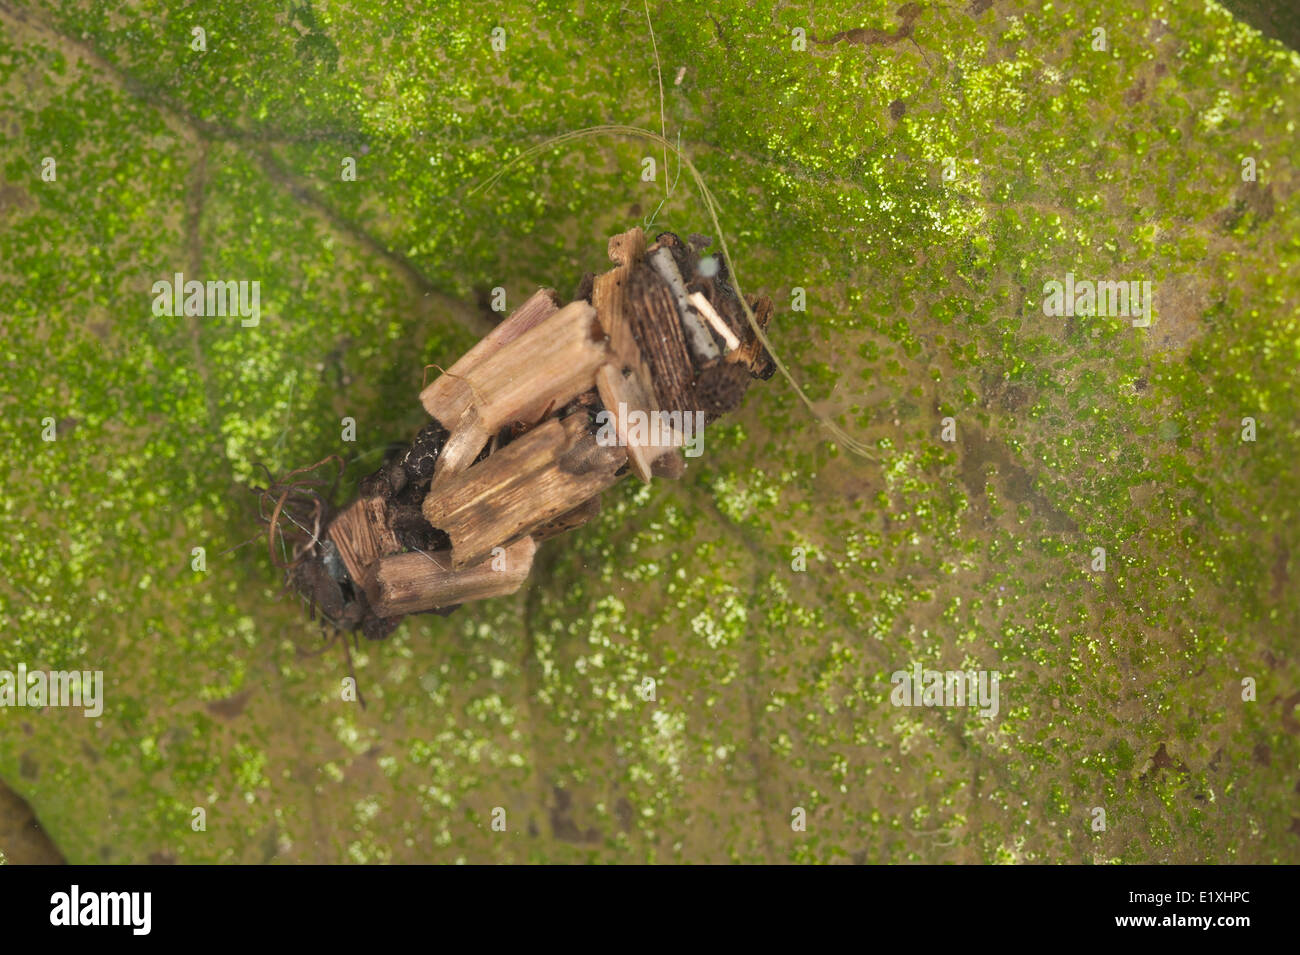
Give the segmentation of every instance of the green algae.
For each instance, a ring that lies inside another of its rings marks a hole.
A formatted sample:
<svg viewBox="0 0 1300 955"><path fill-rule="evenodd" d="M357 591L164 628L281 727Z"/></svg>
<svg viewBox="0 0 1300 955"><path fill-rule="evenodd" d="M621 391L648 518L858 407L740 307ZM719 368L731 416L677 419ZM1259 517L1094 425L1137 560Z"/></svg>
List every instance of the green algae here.
<svg viewBox="0 0 1300 955"><path fill-rule="evenodd" d="M752 390L742 413L712 429L683 481L616 488L596 522L545 547L524 593L440 618L416 619L354 659L368 709L342 701L343 659L298 655L314 636L255 542L249 480L340 452L351 458L343 489L422 422L415 396L427 362L448 363L474 339L476 296L499 285L515 303L540 284L570 292L583 271L604 268L604 239L654 211L663 185L639 181L642 143L588 141L504 176L494 192L468 198L468 189L526 146L566 131L616 121L656 128L659 106L645 22L610 5L440 3L433 11L316 6L309 27L275 4L216 3L202 13L160 3L0 7L4 442L0 665L103 668L108 686L105 718L8 710L0 718L0 776L25 795L71 861L319 861L1294 862L1295 714L1297 395L1296 55L1209 7L1064 3L982 12L926 6L909 45L791 45L791 30L894 29L894 7L872 2L845 13L745 5L653 7L669 121L716 195L745 283L778 303L772 338L818 408L878 451L878 467L836 449L779 380ZM890 707L889 674L917 662L1008 673L998 720L959 710ZM151 317L149 283L174 271L262 281L262 324ZM1042 283L1065 274L1149 278L1158 288L1154 324L1042 316ZM703 207L683 182L657 220L681 232L705 230ZM343 416L357 420L357 444L339 441ZM1241 701L1241 678L1257 680L1258 703ZM58 181L40 181L46 155L58 157ZM1239 439L1244 416L1259 421L1258 441ZM1258 162L1258 183L1241 181L1242 157ZM60 422L57 441L40 440L44 417ZM807 290L807 312L791 311L792 288ZM1093 547L1106 548L1107 570L1090 570ZM194 546L206 547L207 571L191 570ZM189 47L200 19L209 50Z"/></svg>

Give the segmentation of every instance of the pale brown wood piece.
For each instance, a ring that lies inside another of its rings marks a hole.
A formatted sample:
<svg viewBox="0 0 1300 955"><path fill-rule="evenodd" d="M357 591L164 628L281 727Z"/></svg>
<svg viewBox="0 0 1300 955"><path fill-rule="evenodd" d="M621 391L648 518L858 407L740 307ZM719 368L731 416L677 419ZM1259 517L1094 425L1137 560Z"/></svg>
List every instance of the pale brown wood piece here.
<svg viewBox="0 0 1300 955"><path fill-rule="evenodd" d="M616 482L619 469L628 461L625 448L599 446L588 428L588 415L584 411L561 419L549 419L520 438L450 479L447 485L424 499L423 512L428 521L451 536L453 567L460 568L478 563L496 546L505 545L568 512Z"/></svg>
<svg viewBox="0 0 1300 955"><path fill-rule="evenodd" d="M609 353L595 308L584 300L566 306L471 369L468 377L482 429L490 434L504 426L519 423L532 426L547 414L594 387L596 370L607 360Z"/></svg>
<svg viewBox="0 0 1300 955"><path fill-rule="evenodd" d="M624 368L630 369L644 382L650 382L650 373L635 338L628 314L627 282L632 270L643 259L646 237L639 226L627 232L613 237L609 240L609 258L619 266L594 278L592 300L603 328L610 339L610 347Z"/></svg>
<svg viewBox="0 0 1300 955"><path fill-rule="evenodd" d="M358 499L338 514L332 522L326 536L334 543L349 574L356 581L363 580L362 572L377 555L377 550L371 537L372 531L368 521L361 517L365 502Z"/></svg>
<svg viewBox="0 0 1300 955"><path fill-rule="evenodd" d="M451 476L469 467L487 442L490 436L488 431L484 429L478 415L477 408L472 404L464 411L444 445L435 464L431 492L445 482Z"/></svg>
<svg viewBox="0 0 1300 955"><path fill-rule="evenodd" d="M401 550L387 513L387 508L382 498L359 498L337 515L326 536L334 542L351 578L359 585L363 585L372 566L381 556Z"/></svg>
<svg viewBox="0 0 1300 955"><path fill-rule="evenodd" d="M479 341L454 364L421 392L420 399L427 412L448 429L453 428L473 399L472 393L464 378L487 358L537 325L559 309L554 290L544 288L538 290L496 327Z"/></svg>
<svg viewBox="0 0 1300 955"><path fill-rule="evenodd" d="M626 447L630 465L639 478L646 483L651 483L653 463L661 456L678 453L675 449L682 441L669 445L640 444L630 439L628 421L631 413L639 411L648 419L659 412L653 408L653 402L634 374L620 372L614 364L607 364L598 371L596 380L598 392L605 409L612 417L611 423L619 442Z"/></svg>
<svg viewBox="0 0 1300 955"><path fill-rule="evenodd" d="M366 500L364 512L371 529L371 538L374 542L376 554L380 558L400 552L404 549L398 539L392 524L391 516L386 502L382 497L376 496Z"/></svg>
<svg viewBox="0 0 1300 955"><path fill-rule="evenodd" d="M476 565L457 570L453 569L450 551L404 553L382 558L377 562L366 587L367 599L379 617L388 617L426 611L472 601L507 595L517 591L530 572L537 544L532 537L526 537L507 547L498 555L492 555Z"/></svg>
<svg viewBox="0 0 1300 955"><path fill-rule="evenodd" d="M620 266L628 266L636 263L644 254L646 246L644 231L640 226L636 226L626 232L610 237L607 248L609 260Z"/></svg>

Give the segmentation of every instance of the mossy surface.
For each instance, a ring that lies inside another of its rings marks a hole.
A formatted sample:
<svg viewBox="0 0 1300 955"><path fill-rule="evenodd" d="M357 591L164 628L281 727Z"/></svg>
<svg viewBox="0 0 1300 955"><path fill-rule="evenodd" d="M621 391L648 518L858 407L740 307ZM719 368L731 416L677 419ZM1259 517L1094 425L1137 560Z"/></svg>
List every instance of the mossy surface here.
<svg viewBox="0 0 1300 955"><path fill-rule="evenodd" d="M354 660L368 709L341 700L342 658L297 654L317 636L268 563L247 489L260 461L278 473L341 452L349 485L424 422L416 397L427 363L448 366L486 324L486 291L500 285L514 304L542 284L570 294L584 271L605 268L605 239L656 212L664 182L641 182L644 143L589 140L508 172L491 193L467 193L504 160L546 137L603 122L660 126L653 56L641 6L558 2L284 4L0 1L0 455L7 478L0 500L0 667L103 669L105 714L0 709L0 776L27 799L72 862L354 861L1299 862L1297 714L1300 282L1295 156L1300 57L1209 4L1067 2L820 6L652 3L668 124L715 191L743 286L775 299L774 342L819 409L878 451L874 465L835 447L779 378L751 390L742 412L712 428L682 481L616 487L595 523L546 545L523 592L439 618L416 618ZM1001 712L891 706L889 674L913 666L999 670ZM1066 275L1153 283L1155 320L1045 317L1043 284ZM261 281L261 320L154 317L151 283L173 276ZM685 176L656 223L683 233L710 229ZM357 443L340 441L342 417L356 419Z"/></svg>

